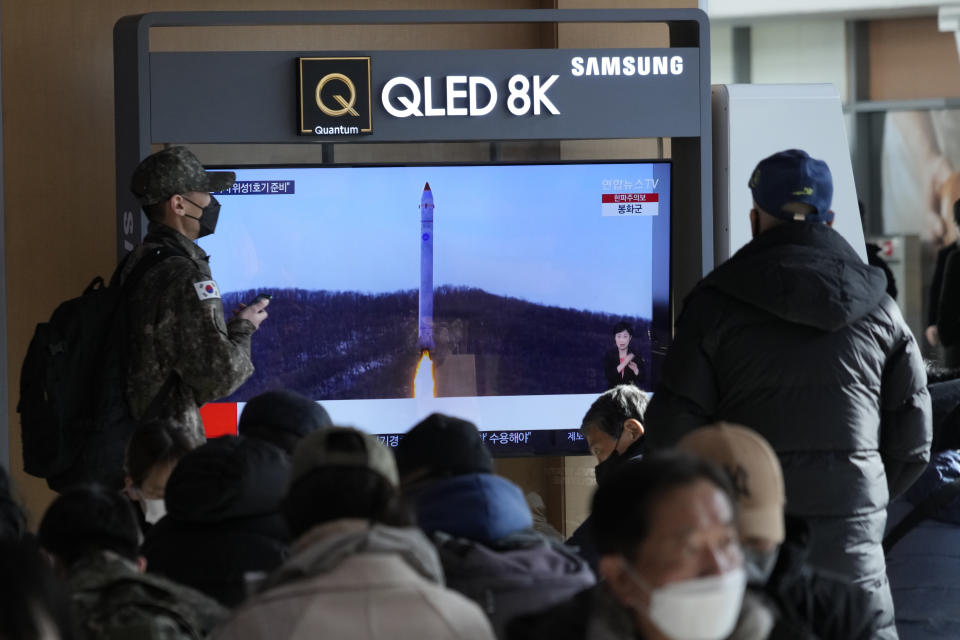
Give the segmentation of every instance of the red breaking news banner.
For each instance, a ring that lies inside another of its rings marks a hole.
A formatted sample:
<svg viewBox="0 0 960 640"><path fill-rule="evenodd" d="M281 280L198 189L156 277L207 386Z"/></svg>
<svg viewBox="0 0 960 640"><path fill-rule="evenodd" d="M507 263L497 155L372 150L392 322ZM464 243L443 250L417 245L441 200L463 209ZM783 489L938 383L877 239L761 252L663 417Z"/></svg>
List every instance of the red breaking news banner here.
<svg viewBox="0 0 960 640"><path fill-rule="evenodd" d="M615 203L655 202L659 202L659 194L655 193L604 193L602 196L602 203L606 204Z"/></svg>
<svg viewBox="0 0 960 640"><path fill-rule="evenodd" d="M237 435L237 429L238 415L236 403L207 403L200 408L201 417L206 435L208 439L215 438L227 435Z"/></svg>

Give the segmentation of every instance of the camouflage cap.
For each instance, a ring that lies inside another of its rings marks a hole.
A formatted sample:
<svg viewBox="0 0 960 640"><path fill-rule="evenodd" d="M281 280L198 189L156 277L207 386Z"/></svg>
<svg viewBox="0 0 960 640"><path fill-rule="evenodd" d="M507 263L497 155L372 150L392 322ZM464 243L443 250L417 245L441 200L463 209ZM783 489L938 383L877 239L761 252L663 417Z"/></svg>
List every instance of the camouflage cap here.
<svg viewBox="0 0 960 640"><path fill-rule="evenodd" d="M291 485L295 483L313 470L328 467L355 467L366 468L381 475L394 487L399 487L398 472L393 453L375 436L352 428L334 426L312 432L301 440L294 451L291 474ZM362 450L344 450L335 446L331 447L331 438L335 441L345 433L355 434L363 443Z"/></svg>
<svg viewBox="0 0 960 640"><path fill-rule="evenodd" d="M213 192L228 189L235 183L236 175L232 172L208 172L190 150L183 146L174 146L155 153L142 160L134 172L131 180L130 189L143 206L159 203L174 195L192 192Z"/></svg>

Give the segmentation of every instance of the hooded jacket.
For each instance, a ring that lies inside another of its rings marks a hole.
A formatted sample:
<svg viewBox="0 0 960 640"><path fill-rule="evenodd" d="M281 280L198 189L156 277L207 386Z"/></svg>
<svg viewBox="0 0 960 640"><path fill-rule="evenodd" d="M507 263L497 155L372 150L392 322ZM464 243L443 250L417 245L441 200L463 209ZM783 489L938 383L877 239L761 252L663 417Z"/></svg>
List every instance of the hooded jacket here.
<svg viewBox="0 0 960 640"><path fill-rule="evenodd" d="M687 298L676 328L676 338L664 363L661 385L646 411L646 437L652 447L672 444L696 427L720 420L742 424L760 432L778 453L783 469L789 515L807 520L811 524L810 562L864 583L877 596L876 607L889 605L881 543L889 496L902 493L921 473L929 456L931 433L930 403L924 367L917 345L894 301L886 293L883 272L864 264L844 239L825 224L785 223L764 232L704 279Z"/></svg>
<svg viewBox="0 0 960 640"><path fill-rule="evenodd" d="M439 553L448 586L477 602L490 619L497 637L504 638L506 623L515 617L547 608L594 584L594 575L587 563L570 548L551 542L533 531L531 512L520 489L508 480L489 473L474 473L436 480L412 495L421 528L431 535Z"/></svg>
<svg viewBox="0 0 960 640"><path fill-rule="evenodd" d="M263 441L236 437L224 437L211 440L182 458L172 473L165 490L166 515L148 533L141 551L148 561L148 570L204 592L231 608L245 599L247 580L270 572L279 566L287 556L290 537L279 507L289 483L289 458L279 449Z"/></svg>
<svg viewBox="0 0 960 640"><path fill-rule="evenodd" d="M509 535L529 529L533 526L532 515L521 490L507 479L488 473L470 473L436 480L415 491L407 493L414 506L418 525L429 536L441 531L453 537L464 538L486 544L492 544Z"/></svg>
<svg viewBox="0 0 960 640"><path fill-rule="evenodd" d="M960 585L957 580L960 570L960 499L955 499L939 509L932 518L924 520L908 533L887 553L887 569L894 601L897 627L901 640L955 638L960 627ZM903 498L895 501L889 507L888 530L894 527L918 505L924 502L932 493L960 478L960 452L951 450L937 454L922 476Z"/></svg>
<svg viewBox="0 0 960 640"><path fill-rule="evenodd" d="M393 527L352 519L342 519L317 526L302 536L293 546L291 558L268 578L264 591L241 607L215 637L232 640L279 639L291 640L320 638L360 640L377 639L406 640L460 639L491 640L493 636L489 623L476 605L457 593L443 588L442 570L435 549L418 529Z"/></svg>

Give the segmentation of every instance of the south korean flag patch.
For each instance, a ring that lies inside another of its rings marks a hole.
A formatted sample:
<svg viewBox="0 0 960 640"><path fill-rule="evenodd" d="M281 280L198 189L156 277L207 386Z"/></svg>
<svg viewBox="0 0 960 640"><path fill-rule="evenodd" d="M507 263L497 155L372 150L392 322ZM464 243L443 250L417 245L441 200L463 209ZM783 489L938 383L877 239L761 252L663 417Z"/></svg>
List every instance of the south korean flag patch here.
<svg viewBox="0 0 960 640"><path fill-rule="evenodd" d="M193 283L198 297L202 301L212 299L220 299L221 295L216 282L212 280Z"/></svg>

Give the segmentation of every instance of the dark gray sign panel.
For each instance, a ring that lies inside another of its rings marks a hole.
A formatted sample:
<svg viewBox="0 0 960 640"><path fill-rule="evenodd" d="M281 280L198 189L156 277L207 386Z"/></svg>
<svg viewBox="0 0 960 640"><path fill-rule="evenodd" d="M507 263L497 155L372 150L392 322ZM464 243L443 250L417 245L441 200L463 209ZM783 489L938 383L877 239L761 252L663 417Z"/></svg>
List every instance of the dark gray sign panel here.
<svg viewBox="0 0 960 640"><path fill-rule="evenodd" d="M152 139L166 142L217 143L306 142L312 139L329 142L366 142L583 139L701 136L701 82L699 48L585 50L519 50L420 52L328 52L150 53ZM343 57L345 66L361 55L371 57L369 84L338 80L335 58ZM342 105L365 100L373 107L370 133L347 122L354 114ZM320 76L300 83L301 58L323 58L328 68ZM310 133L301 114L316 106L327 118ZM344 111L344 125L336 125L336 113Z"/></svg>

